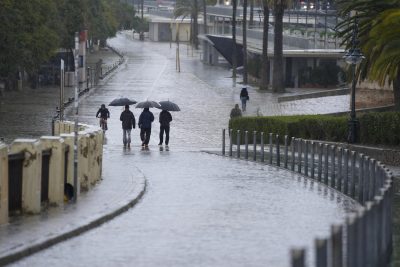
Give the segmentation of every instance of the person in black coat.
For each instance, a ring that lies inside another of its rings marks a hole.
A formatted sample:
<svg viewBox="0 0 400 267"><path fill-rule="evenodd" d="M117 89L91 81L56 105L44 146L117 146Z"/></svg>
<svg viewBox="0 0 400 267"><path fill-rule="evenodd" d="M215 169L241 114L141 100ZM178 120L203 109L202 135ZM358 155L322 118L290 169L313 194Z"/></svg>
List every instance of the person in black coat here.
<svg viewBox="0 0 400 267"><path fill-rule="evenodd" d="M120 117L120 121L122 121L123 137L123 141L124 147L128 146L128 148L130 148L131 138L131 132L132 128L135 128L135 118L133 114L129 109L129 105L125 105L125 110L121 113Z"/></svg>
<svg viewBox="0 0 400 267"><path fill-rule="evenodd" d="M248 92L246 87L242 88L240 96L240 97L242 105L242 111L246 111L246 103L249 99L249 97Z"/></svg>
<svg viewBox="0 0 400 267"><path fill-rule="evenodd" d="M160 132L159 137L160 141L158 145L160 146L163 144L163 140L164 130L165 132L166 137L165 140L165 145L168 146L169 141L170 123L172 121L172 117L170 113L166 110L162 110L162 111L159 115L160 128Z"/></svg>
<svg viewBox="0 0 400 267"><path fill-rule="evenodd" d="M149 139L150 141L151 129L151 124L154 120L154 116L152 112L149 111L149 108L144 108L144 109L139 118L139 122L138 123L140 130L141 128L140 135L142 142L142 147L148 147Z"/></svg>

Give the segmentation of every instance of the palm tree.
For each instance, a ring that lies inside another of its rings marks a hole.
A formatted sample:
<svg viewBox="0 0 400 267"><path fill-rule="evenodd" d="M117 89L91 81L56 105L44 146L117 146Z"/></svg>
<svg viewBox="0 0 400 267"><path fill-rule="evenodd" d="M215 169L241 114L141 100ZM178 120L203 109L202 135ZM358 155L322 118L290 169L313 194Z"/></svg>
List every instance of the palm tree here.
<svg viewBox="0 0 400 267"><path fill-rule="evenodd" d="M233 8L232 13L232 44L232 75L233 79L236 79L237 73L237 60L236 41L236 18L237 4L237 0L232 0L232 4Z"/></svg>
<svg viewBox="0 0 400 267"><path fill-rule="evenodd" d="M347 15L353 11L353 16L347 18L338 25L339 35L344 38L344 43L350 44L349 40L351 39L352 29L351 24L353 19L357 19L359 23L359 45L366 59L361 64L358 70L358 78L376 81L382 86L387 82L393 85L394 100L396 109L400 109L400 50L398 49L400 44L400 29L398 26L400 22L400 0L383 0L379 1L371 0L365 0L349 1L341 0L337 3L342 16Z"/></svg>
<svg viewBox="0 0 400 267"><path fill-rule="evenodd" d="M207 5L206 0L204 0L202 1L203 7L203 16L204 30L204 34L207 34L208 33L207 22Z"/></svg>
<svg viewBox="0 0 400 267"><path fill-rule="evenodd" d="M243 29L243 83L246 84L248 83L248 74L247 65L248 67L247 60L247 0L244 0L243 3L243 21L242 25Z"/></svg>
<svg viewBox="0 0 400 267"><path fill-rule="evenodd" d="M269 79L269 71L268 50L268 43L269 23L270 5L271 0L263 0L263 13L264 17L263 26L263 44L262 51L261 70L261 74L260 89L262 90L266 90L268 89Z"/></svg>
<svg viewBox="0 0 400 267"><path fill-rule="evenodd" d="M274 10L273 9L275 19L274 36L274 47L273 70L273 75L272 88L274 92L284 92L285 88L283 62L283 20L284 10L288 4L290 0L273 0Z"/></svg>
<svg viewBox="0 0 400 267"><path fill-rule="evenodd" d="M191 34L191 38L190 38L195 47L195 49L198 49L198 15L199 11L198 2L197 0L177 0L176 3L174 11L174 17L176 18L181 16L184 18L188 16L190 16L192 25L191 26L192 30Z"/></svg>

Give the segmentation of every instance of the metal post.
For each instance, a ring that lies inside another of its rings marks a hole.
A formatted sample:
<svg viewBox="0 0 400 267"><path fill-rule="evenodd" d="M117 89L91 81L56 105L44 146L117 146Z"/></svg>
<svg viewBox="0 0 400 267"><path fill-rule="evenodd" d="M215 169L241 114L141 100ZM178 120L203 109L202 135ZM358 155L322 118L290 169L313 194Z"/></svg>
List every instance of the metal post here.
<svg viewBox="0 0 400 267"><path fill-rule="evenodd" d="M315 266L321 267L324 266L328 266L328 243L327 239L316 239L315 241L316 259L315 263L316 262Z"/></svg>
<svg viewBox="0 0 400 267"><path fill-rule="evenodd" d="M334 267L342 267L343 265L343 252L342 254L343 248L343 242L342 238L343 234L342 226L340 225L332 225L331 230L332 243L331 248L331 252L332 262L331 266Z"/></svg>
<svg viewBox="0 0 400 267"><path fill-rule="evenodd" d="M370 157L368 156L365 157L364 166L364 194L363 192L364 203L369 200L369 196L370 178L369 170L370 168Z"/></svg>
<svg viewBox="0 0 400 267"><path fill-rule="evenodd" d="M309 154L308 156L309 150L309 141L307 140L304 141L305 146L304 161L305 176L308 176L308 162Z"/></svg>
<svg viewBox="0 0 400 267"><path fill-rule="evenodd" d="M294 267L305 267L305 249L292 249L291 252L291 266Z"/></svg>
<svg viewBox="0 0 400 267"><path fill-rule="evenodd" d="M248 131L245 131L245 158L247 161L248 157Z"/></svg>
<svg viewBox="0 0 400 267"><path fill-rule="evenodd" d="M325 144L324 147L325 147L324 164L324 184L328 185L328 178L329 180L328 176L329 172L328 173L329 169L329 148L328 144Z"/></svg>
<svg viewBox="0 0 400 267"><path fill-rule="evenodd" d="M64 117L64 60L61 59L60 76L60 102L59 107L60 105L60 110L59 117L60 121L63 121Z"/></svg>
<svg viewBox="0 0 400 267"><path fill-rule="evenodd" d="M254 131L253 134L253 160L256 161L257 157L257 147L256 149L257 141L257 131Z"/></svg>
<svg viewBox="0 0 400 267"><path fill-rule="evenodd" d="M280 166L280 147L279 140L279 136L277 133L276 138L276 152L277 162L277 166Z"/></svg>
<svg viewBox="0 0 400 267"><path fill-rule="evenodd" d="M295 154L296 140L293 136L291 139L291 170L294 171L295 167Z"/></svg>
<svg viewBox="0 0 400 267"><path fill-rule="evenodd" d="M75 88L74 107L75 111L74 138L74 175L73 179L74 183L74 190L73 201L75 202L77 201L78 187L78 116L79 112L78 107L78 73L79 51L79 36L77 31L75 34L75 51L74 49L75 55L75 74Z"/></svg>
<svg viewBox="0 0 400 267"><path fill-rule="evenodd" d="M223 129L222 132L222 155L225 155L225 129Z"/></svg>
<svg viewBox="0 0 400 267"><path fill-rule="evenodd" d="M237 158L240 158L240 130L237 130Z"/></svg>
<svg viewBox="0 0 400 267"><path fill-rule="evenodd" d="M373 158L370 167L371 167L370 174L371 174L370 179L371 180L370 183L371 184L370 193L369 199L372 200L374 197L376 193L376 160L374 159Z"/></svg>
<svg viewBox="0 0 400 267"><path fill-rule="evenodd" d="M261 162L264 162L265 161L265 157L264 144L264 132L262 132L260 133L261 143Z"/></svg>
<svg viewBox="0 0 400 267"><path fill-rule="evenodd" d="M335 172L336 166L335 167L336 163L336 146L331 146L331 187L334 188L336 187L336 176Z"/></svg>
<svg viewBox="0 0 400 267"><path fill-rule="evenodd" d="M346 196L347 195L349 194L348 187L349 186L348 175L349 157L349 151L348 149L344 149L344 154L343 177L343 192Z"/></svg>
<svg viewBox="0 0 400 267"><path fill-rule="evenodd" d="M341 147L339 147L338 150L338 160L337 165L338 165L337 182L337 189L338 191L342 191L342 178L342 155L343 151Z"/></svg>
<svg viewBox="0 0 400 267"><path fill-rule="evenodd" d="M346 218L347 239L346 246L346 259L347 265L348 267L353 266L357 267L356 262L356 249L357 251L356 244L356 217L352 214L347 217Z"/></svg>
<svg viewBox="0 0 400 267"><path fill-rule="evenodd" d="M364 154L361 153L359 156L359 164L358 169L359 173L358 178L358 201L363 204L364 204L364 162L365 158Z"/></svg>
<svg viewBox="0 0 400 267"><path fill-rule="evenodd" d="M355 151L351 151L351 164L350 181L350 197L355 198L355 183L356 165L356 156L357 156Z"/></svg>
<svg viewBox="0 0 400 267"><path fill-rule="evenodd" d="M233 155L233 131L232 129L229 129L229 156L232 157Z"/></svg>
<svg viewBox="0 0 400 267"><path fill-rule="evenodd" d="M272 136L274 134L270 133L269 133L269 164L272 164L273 158L273 151Z"/></svg>
<svg viewBox="0 0 400 267"><path fill-rule="evenodd" d="M358 266L365 266L366 248L365 243L365 238L367 234L366 232L365 225L365 209L366 208L362 207L358 210L358 225L357 229L358 245L358 254L357 252L358 258Z"/></svg>
<svg viewBox="0 0 400 267"><path fill-rule="evenodd" d="M288 167L288 135L285 135L284 140L285 149L284 156L284 168L287 169Z"/></svg>
<svg viewBox="0 0 400 267"><path fill-rule="evenodd" d="M297 165L298 169L298 172L301 173L302 165L301 167L302 161L302 145L303 141L300 137L298 140L298 167Z"/></svg>
<svg viewBox="0 0 400 267"><path fill-rule="evenodd" d="M314 169L315 161L315 145L314 141L311 141L311 171L310 169L311 173L311 178L314 179L315 177L315 167Z"/></svg>
<svg viewBox="0 0 400 267"><path fill-rule="evenodd" d="M321 182L322 178L322 161L323 147L322 143L318 143L318 181Z"/></svg>

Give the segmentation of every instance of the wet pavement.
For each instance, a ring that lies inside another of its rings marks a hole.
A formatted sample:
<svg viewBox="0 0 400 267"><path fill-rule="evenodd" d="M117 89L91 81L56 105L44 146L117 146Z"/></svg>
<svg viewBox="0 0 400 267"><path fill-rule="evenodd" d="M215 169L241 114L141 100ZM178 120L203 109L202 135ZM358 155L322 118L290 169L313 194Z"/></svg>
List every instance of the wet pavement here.
<svg viewBox="0 0 400 267"><path fill-rule="evenodd" d="M141 202L132 209L95 229L17 262L14 266L40 266L52 264L59 266L228 266L289 266L289 250L294 246L307 246L310 253L315 236L327 236L332 223L342 221L347 211L357 205L345 197L315 183L284 170L255 163L211 155L200 151L220 148L221 128L227 127L230 109L237 103L241 87L239 83L233 88L229 70L222 67L210 67L199 62L197 53L194 57L187 55L184 46L181 53L181 74L175 71L175 46L169 47L168 43L139 42L127 34L121 34L110 41L111 45L126 53L127 60L105 84L92 91L80 101L80 121L92 124L97 123L95 114L99 106L121 96L141 101L148 99L160 101L168 99L178 104L182 111L172 114L170 148L158 147L158 110L152 109L156 117L149 150L141 150L138 129L133 130L133 148L125 151L122 146L122 134L119 116L122 109L118 107L110 108L111 116L106 138L104 165L116 173L103 176L111 184L115 175L119 176L122 169L142 174L147 179L148 189ZM250 101L247 114L255 114L259 109L264 114L323 113L327 110L343 111L349 105L340 97L307 100L310 102L296 101L277 104L277 94L259 92L250 88ZM108 161L107 155L115 155L121 162ZM142 110L133 109L136 119ZM103 181L98 187L107 186ZM308 254L308 259L312 259L314 255Z"/></svg>

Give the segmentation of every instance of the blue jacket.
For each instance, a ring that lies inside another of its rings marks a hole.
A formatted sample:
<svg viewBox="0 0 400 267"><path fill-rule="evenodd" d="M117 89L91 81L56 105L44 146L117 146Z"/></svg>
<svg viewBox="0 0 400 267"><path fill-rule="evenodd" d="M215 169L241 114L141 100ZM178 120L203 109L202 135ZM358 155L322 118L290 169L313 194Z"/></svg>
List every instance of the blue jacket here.
<svg viewBox="0 0 400 267"><path fill-rule="evenodd" d="M139 128L145 128L143 129L151 128L151 124L154 120L154 116L150 111L146 110L144 110L141 114L139 118L139 123L138 121Z"/></svg>

